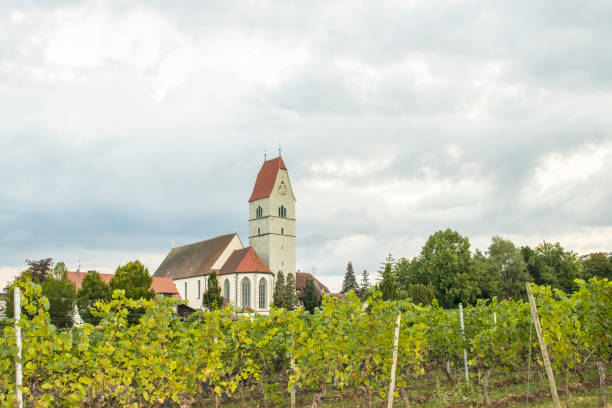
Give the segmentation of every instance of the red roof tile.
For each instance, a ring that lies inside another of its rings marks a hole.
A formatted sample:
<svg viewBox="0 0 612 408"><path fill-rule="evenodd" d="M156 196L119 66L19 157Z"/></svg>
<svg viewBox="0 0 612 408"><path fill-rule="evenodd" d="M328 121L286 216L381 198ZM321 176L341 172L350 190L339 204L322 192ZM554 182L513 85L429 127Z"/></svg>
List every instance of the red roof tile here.
<svg viewBox="0 0 612 408"><path fill-rule="evenodd" d="M295 276L296 278L296 290L300 296L305 288L307 279L309 278L313 279L315 287L320 293L325 293L330 294L329 289L324 285L310 273L302 272L296 272Z"/></svg>
<svg viewBox="0 0 612 408"><path fill-rule="evenodd" d="M254 249L250 247L247 247L242 249L236 250L232 253L219 272L219 275L233 273L249 272L266 273L272 273L268 267L258 255Z"/></svg>
<svg viewBox="0 0 612 408"><path fill-rule="evenodd" d="M180 299L179 293L174 283L171 278L157 277L153 277L151 287L155 292L157 294L171 294L175 297ZM81 289L83 280L87 272L72 272L68 271L67 274L68 279L74 282L77 291ZM107 285L115 274L109 274L99 273L100 277Z"/></svg>
<svg viewBox="0 0 612 408"><path fill-rule="evenodd" d="M286 166L281 157L279 157L264 162L257 176L256 182L251 196L249 202L269 197L273 190L279 169L287 170Z"/></svg>

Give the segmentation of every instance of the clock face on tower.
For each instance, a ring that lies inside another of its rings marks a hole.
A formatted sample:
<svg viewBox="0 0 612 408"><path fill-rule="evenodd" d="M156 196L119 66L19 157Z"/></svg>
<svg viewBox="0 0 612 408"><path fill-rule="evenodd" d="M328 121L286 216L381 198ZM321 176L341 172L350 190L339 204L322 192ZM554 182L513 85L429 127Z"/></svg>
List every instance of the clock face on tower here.
<svg viewBox="0 0 612 408"><path fill-rule="evenodd" d="M284 181L281 181L281 182L278 187L278 191L281 196L285 196L286 195L288 190L286 184L285 186Z"/></svg>

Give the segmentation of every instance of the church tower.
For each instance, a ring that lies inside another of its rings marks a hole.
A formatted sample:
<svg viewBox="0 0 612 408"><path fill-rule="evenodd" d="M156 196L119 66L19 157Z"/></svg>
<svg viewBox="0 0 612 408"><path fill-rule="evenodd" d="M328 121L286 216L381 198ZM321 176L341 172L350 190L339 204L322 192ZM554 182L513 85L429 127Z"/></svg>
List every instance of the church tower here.
<svg viewBox="0 0 612 408"><path fill-rule="evenodd" d="M286 166L281 156L264 162L258 174L252 194L249 200L249 244L257 253L275 275L281 270L285 276L289 273L296 274L296 228L295 199Z"/></svg>

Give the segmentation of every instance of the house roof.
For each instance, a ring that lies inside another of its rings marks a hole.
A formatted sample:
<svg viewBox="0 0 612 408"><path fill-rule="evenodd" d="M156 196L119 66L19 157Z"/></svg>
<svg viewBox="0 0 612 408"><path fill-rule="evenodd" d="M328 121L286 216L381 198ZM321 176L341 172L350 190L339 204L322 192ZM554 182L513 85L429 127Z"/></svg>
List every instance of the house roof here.
<svg viewBox="0 0 612 408"><path fill-rule="evenodd" d="M172 249L154 273L154 277L165 277L175 279L179 279L204 275L208 274L219 257L237 234L234 233L217 237Z"/></svg>
<svg viewBox="0 0 612 408"><path fill-rule="evenodd" d="M252 247L246 247L233 252L219 271L219 275L233 273L249 272L266 273L272 273L267 266Z"/></svg>
<svg viewBox="0 0 612 408"><path fill-rule="evenodd" d="M180 299L180 295L172 279L163 277L152 277L151 289L153 289L156 294L169 294ZM67 274L68 279L74 283L77 291L81 289L83 280L87 273L85 272L74 272L68 271ZM114 275L115 274L109 274L99 273L99 275L104 282L108 284Z"/></svg>
<svg viewBox="0 0 612 408"><path fill-rule="evenodd" d="M279 169L287 170L287 168L281 156L264 162L258 174L253 191L249 200L249 202L269 197L273 190Z"/></svg>
<svg viewBox="0 0 612 408"><path fill-rule="evenodd" d="M296 288L298 295L302 293L306 285L307 278L313 279L315 287L320 293L324 293L331 294L328 288L315 278L312 274L304 272L296 272Z"/></svg>

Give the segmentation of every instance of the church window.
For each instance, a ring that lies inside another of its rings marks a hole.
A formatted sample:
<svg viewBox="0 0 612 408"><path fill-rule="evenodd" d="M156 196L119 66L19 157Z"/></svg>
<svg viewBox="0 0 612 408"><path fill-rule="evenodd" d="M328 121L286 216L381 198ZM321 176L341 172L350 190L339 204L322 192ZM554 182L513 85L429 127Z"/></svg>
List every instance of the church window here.
<svg viewBox="0 0 612 408"><path fill-rule="evenodd" d="M261 278L260 282L259 283L259 308L261 309L265 309L266 307L266 301L267 287L265 278Z"/></svg>
<svg viewBox="0 0 612 408"><path fill-rule="evenodd" d="M286 206L285 208L282 204L278 209L278 214L279 218L286 218L287 216Z"/></svg>
<svg viewBox="0 0 612 408"><path fill-rule="evenodd" d="M229 302L230 287L229 279L226 278L223 285L223 298Z"/></svg>
<svg viewBox="0 0 612 408"><path fill-rule="evenodd" d="M261 235L261 232L259 227L258 230L258 235Z"/></svg>
<svg viewBox="0 0 612 408"><path fill-rule="evenodd" d="M260 206L258 206L256 210L256 218L262 218L263 216L263 208Z"/></svg>
<svg viewBox="0 0 612 408"><path fill-rule="evenodd" d="M241 285L242 303L242 307L250 307L250 296L251 286L249 278L245 277L242 281Z"/></svg>
<svg viewBox="0 0 612 408"><path fill-rule="evenodd" d="M201 295L201 282L199 279L197 282L197 299L200 299Z"/></svg>
<svg viewBox="0 0 612 408"><path fill-rule="evenodd" d="M284 228L281 228L281 234L284 235Z"/></svg>

